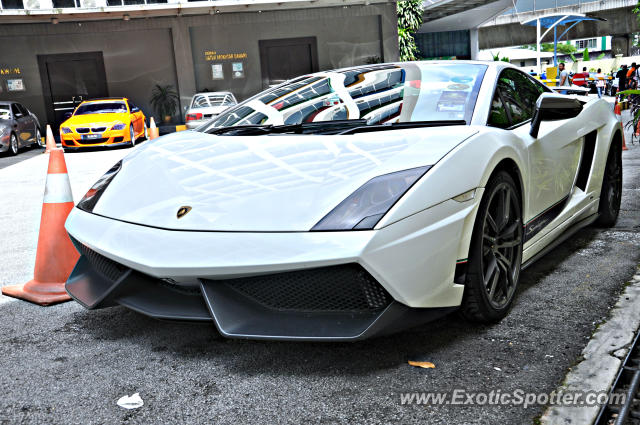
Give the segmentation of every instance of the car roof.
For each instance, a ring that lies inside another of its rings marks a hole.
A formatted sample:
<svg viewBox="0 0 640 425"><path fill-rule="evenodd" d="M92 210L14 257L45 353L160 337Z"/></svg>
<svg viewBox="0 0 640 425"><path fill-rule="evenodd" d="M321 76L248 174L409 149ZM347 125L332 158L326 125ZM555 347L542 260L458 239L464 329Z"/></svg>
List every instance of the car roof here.
<svg viewBox="0 0 640 425"><path fill-rule="evenodd" d="M200 95L233 95L231 92L227 91L218 91L214 92L199 92L194 95L194 97Z"/></svg>
<svg viewBox="0 0 640 425"><path fill-rule="evenodd" d="M10 101L0 101L0 105L10 105L14 103L18 103L20 102Z"/></svg>
<svg viewBox="0 0 640 425"><path fill-rule="evenodd" d="M81 103L85 103L96 102L108 101L112 101L116 100L121 101L128 101L128 98L124 97L108 97L106 98L99 98L86 100Z"/></svg>

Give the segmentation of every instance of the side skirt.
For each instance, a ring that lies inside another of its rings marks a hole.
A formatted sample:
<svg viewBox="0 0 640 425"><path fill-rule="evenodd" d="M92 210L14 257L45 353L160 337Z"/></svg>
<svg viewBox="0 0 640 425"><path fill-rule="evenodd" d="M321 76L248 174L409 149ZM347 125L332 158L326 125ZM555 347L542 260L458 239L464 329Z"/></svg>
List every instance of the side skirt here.
<svg viewBox="0 0 640 425"><path fill-rule="evenodd" d="M579 230L590 225L597 220L600 214L596 213L585 218L577 222L567 229L552 242L531 258L521 265L521 270L525 269L541 258L560 244L565 241Z"/></svg>

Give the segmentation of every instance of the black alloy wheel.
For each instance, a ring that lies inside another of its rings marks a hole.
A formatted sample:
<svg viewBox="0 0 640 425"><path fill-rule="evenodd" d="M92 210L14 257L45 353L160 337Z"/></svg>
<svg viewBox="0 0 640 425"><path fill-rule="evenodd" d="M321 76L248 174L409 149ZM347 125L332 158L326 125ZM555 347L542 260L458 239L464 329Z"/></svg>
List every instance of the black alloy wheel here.
<svg viewBox="0 0 640 425"><path fill-rule="evenodd" d="M469 254L464 295L461 312L466 319L479 322L492 322L501 319L508 313L513 301L519 279L522 257L523 233L523 224L519 193L515 183L508 173L500 170L490 181L486 188L477 213Z"/></svg>

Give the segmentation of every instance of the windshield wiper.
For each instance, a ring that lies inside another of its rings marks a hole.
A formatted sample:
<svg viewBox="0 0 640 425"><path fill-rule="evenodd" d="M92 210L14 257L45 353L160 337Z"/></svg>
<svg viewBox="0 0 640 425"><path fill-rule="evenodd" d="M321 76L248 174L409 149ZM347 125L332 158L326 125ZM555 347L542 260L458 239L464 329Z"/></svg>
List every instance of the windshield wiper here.
<svg viewBox="0 0 640 425"><path fill-rule="evenodd" d="M366 119L356 119L352 120L337 120L331 121L309 122L295 124L279 125L250 125L223 127L211 129L207 131L208 134L233 136L234 135L255 135L278 134L312 134L316 133L329 134L337 134L343 132L345 128L359 127L367 125Z"/></svg>
<svg viewBox="0 0 640 425"><path fill-rule="evenodd" d="M268 129L274 126L270 125L244 125L240 126L234 126L211 128L206 131L207 134L220 135L243 135L264 134L268 134Z"/></svg>
<svg viewBox="0 0 640 425"><path fill-rule="evenodd" d="M467 125L466 121L462 120L426 121L405 122L381 124L367 124L367 119L354 119L352 120L343 120L312 122L282 125L248 125L214 128L206 131L207 134L233 136L248 135L289 134L322 134L326 135L337 134L343 135L359 133L397 129L431 127L462 125Z"/></svg>
<svg viewBox="0 0 640 425"><path fill-rule="evenodd" d="M402 122L379 124L372 124L354 128L338 133L343 135L359 133L401 129L416 128L450 126L467 125L466 120L440 120L438 121L424 121Z"/></svg>

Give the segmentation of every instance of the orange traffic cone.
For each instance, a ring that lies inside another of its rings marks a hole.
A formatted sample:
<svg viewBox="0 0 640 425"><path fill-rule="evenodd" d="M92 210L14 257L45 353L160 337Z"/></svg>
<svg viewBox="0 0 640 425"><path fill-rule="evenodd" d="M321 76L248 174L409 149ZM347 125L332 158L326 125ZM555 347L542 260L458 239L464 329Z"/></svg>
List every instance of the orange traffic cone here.
<svg viewBox="0 0 640 425"><path fill-rule="evenodd" d="M621 109L621 104L617 101L614 107L614 113L617 115L622 127L622 150L628 150L627 146L626 145L624 133L624 126L622 122Z"/></svg>
<svg viewBox="0 0 640 425"><path fill-rule="evenodd" d="M2 294L26 300L41 305L48 305L66 301L71 299L65 290L64 285L74 266L79 256L64 228L64 224L69 213L74 205L66 166L62 149L53 149L50 154L37 249L34 273L34 279L24 284L2 287Z"/></svg>
<svg viewBox="0 0 640 425"><path fill-rule="evenodd" d="M150 125L148 131L150 141L156 138L159 137L159 129L157 128L153 117L151 117L150 120Z"/></svg>
<svg viewBox="0 0 640 425"><path fill-rule="evenodd" d="M57 147L55 141L50 125L47 125L46 130L46 149L45 153L49 153L50 152Z"/></svg>

